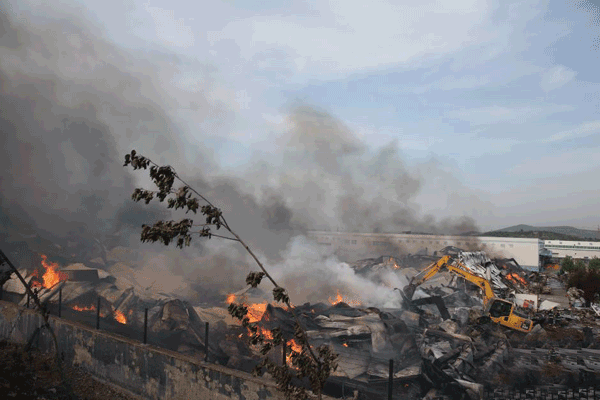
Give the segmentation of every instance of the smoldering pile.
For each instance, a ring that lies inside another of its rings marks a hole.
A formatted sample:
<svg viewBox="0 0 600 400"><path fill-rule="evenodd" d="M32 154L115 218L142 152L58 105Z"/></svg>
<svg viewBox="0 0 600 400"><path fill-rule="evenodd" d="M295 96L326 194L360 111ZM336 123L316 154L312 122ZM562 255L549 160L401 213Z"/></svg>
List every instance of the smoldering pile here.
<svg viewBox="0 0 600 400"><path fill-rule="evenodd" d="M496 292L519 303L538 323L530 333L524 334L482 321L481 297L477 287L447 272L441 272L417 289L412 300L404 298L401 287L396 290L399 307L369 307L358 298L346 296L343 286L327 294L328 301L298 305L295 310L307 330L312 345L329 344L338 356L339 366L329 381L335 387L354 388L364 396L384 394L390 371L390 359L395 392L409 398L451 398L451 393L463 393L471 398L480 398L483 391L510 386L512 381L530 387L537 384L562 385L578 380L584 383L593 381L600 371L595 339L600 332L598 316L594 310L567 310L556 304L545 311L543 294L531 294L536 282L557 282L553 276L542 278L521 269L513 260L491 260L483 253L459 252L457 259L474 274L488 278ZM58 264L45 257L31 268L21 268L21 273L55 314L60 295L63 317L93 325L99 313L102 326L114 332L140 340L146 309L148 309L149 343L200 358L205 358L205 323L210 323L209 361L250 372L260 359L258 349L247 341L248 331L227 314L227 303L234 301L248 305L252 321L257 323L266 339L274 327L282 327L287 349L299 349L293 335L295 321L288 310L270 301L268 294L258 289L245 289L222 296L218 301L201 304L183 300L153 285L140 285L135 270L126 263L134 257L130 248L114 247L90 261L92 267L81 263ZM399 282L409 282L431 262L431 257L423 256L422 261L405 268L403 259L386 256L357 262L352 268L357 275L373 277L397 274ZM27 295L14 276L3 287L4 298L27 305ZM275 350L271 355L275 361L290 363L289 358ZM528 296L539 296L539 301L528 303ZM553 368L554 374L547 374L548 368ZM27 256L19 259L27 264ZM104 269L94 267L104 263Z"/></svg>

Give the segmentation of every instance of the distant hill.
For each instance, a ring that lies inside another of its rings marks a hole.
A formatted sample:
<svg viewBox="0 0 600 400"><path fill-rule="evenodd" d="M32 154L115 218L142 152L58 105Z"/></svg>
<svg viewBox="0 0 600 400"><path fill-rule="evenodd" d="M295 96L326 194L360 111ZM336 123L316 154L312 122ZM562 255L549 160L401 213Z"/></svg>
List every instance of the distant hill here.
<svg viewBox="0 0 600 400"><path fill-rule="evenodd" d="M574 241L583 240L597 241L600 240L600 235L598 231L581 229L568 226L537 227L528 225L521 224L484 233L483 236L501 236L524 237L532 238L537 237L544 240L570 240Z"/></svg>

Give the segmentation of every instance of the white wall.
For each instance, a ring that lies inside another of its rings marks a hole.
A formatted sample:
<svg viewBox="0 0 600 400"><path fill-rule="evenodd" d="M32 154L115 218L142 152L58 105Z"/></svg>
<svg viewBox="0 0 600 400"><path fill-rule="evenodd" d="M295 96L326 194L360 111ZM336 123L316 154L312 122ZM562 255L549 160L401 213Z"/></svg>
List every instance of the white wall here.
<svg viewBox="0 0 600 400"><path fill-rule="evenodd" d="M427 249L427 254L432 255L434 251L438 251L447 246L454 246L470 251L482 250L487 252L491 258L498 257L515 258L519 264L526 268L537 269L539 264L539 251L542 245L541 241L537 239L491 237L474 237L401 234L373 234L313 231L308 236L313 238L325 248L339 255L344 261L352 261L362 258L377 257L383 255L400 255L410 253L415 253L421 250Z"/></svg>
<svg viewBox="0 0 600 400"><path fill-rule="evenodd" d="M586 257L590 259L594 257L600 258L600 242L575 241L544 240L544 246L551 251L554 257L559 258L563 258L567 256L582 259Z"/></svg>

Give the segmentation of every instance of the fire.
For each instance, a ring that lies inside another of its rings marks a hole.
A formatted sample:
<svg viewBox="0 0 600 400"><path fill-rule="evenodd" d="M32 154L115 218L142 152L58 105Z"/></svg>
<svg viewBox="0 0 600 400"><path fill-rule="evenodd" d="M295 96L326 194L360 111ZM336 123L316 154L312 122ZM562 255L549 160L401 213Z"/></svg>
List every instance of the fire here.
<svg viewBox="0 0 600 400"><path fill-rule="evenodd" d="M247 307L248 311L247 316L249 318L249 322L252 323L257 322L261 320L267 308L267 302L263 303L258 303L250 304L242 303ZM228 294L226 301L228 304L232 304L236 299L237 296L233 294Z"/></svg>
<svg viewBox="0 0 600 400"><path fill-rule="evenodd" d="M348 347L348 344L346 343L341 344L345 347Z"/></svg>
<svg viewBox="0 0 600 400"><path fill-rule="evenodd" d="M272 340L273 338L272 332L269 330L265 328L259 327L260 332L264 337L265 339Z"/></svg>
<svg viewBox="0 0 600 400"><path fill-rule="evenodd" d="M336 298L334 301L330 296L328 299L329 302L334 305L339 303L343 301L343 298L339 292L339 289L337 292Z"/></svg>
<svg viewBox="0 0 600 400"><path fill-rule="evenodd" d="M95 311L96 309L97 308L93 305L87 307L73 306L72 309L76 311Z"/></svg>
<svg viewBox="0 0 600 400"><path fill-rule="evenodd" d="M297 343L293 338L286 343L286 347L289 349L298 353L302 353L302 346ZM289 366L292 366L291 357L291 352L290 354L286 354L286 361Z"/></svg>
<svg viewBox="0 0 600 400"><path fill-rule="evenodd" d="M114 312L114 319L118 322L122 324L126 324L127 322L127 318L123 312L116 310ZM95 305L83 306L78 306L76 305L71 307L73 310L81 312L90 311L96 311L97 309ZM105 312L101 312L100 316L104 318L105 316L106 318L106 314Z"/></svg>
<svg viewBox="0 0 600 400"><path fill-rule="evenodd" d="M42 254L41 256L42 260L41 263L44 268L46 272L42 275L43 282L42 286L45 288L51 288L60 282L68 279L68 275L62 272L57 270L59 266L58 263L55 263L47 261L47 256ZM36 270L32 275L39 279L38 271ZM34 283L32 286L39 286Z"/></svg>
<svg viewBox="0 0 600 400"><path fill-rule="evenodd" d="M356 306L357 306L361 305L360 301L356 301L348 299L344 299L344 298L340 293L338 289L337 292L335 300L330 297L329 296L328 301L333 305L335 305L341 302L343 302L349 305Z"/></svg>
<svg viewBox="0 0 600 400"><path fill-rule="evenodd" d="M518 282L526 286L527 286L527 281L520 276L516 273L512 273L507 275L507 279L508 279L514 282Z"/></svg>
<svg viewBox="0 0 600 400"><path fill-rule="evenodd" d="M127 319L125 315L121 311L117 310L115 310L115 314L114 317L116 321L122 324L127 324Z"/></svg>
<svg viewBox="0 0 600 400"><path fill-rule="evenodd" d="M248 309L248 313L247 316L249 319L249 323L257 322L261 320L265 312L267 307L267 303L255 303L257 304L253 304L247 305Z"/></svg>
<svg viewBox="0 0 600 400"><path fill-rule="evenodd" d="M70 307L73 309L73 310L81 312L90 311L95 311L97 310L96 306L92 305L88 306L76 306L78 305ZM106 317L106 313L101 311L100 315L102 318Z"/></svg>

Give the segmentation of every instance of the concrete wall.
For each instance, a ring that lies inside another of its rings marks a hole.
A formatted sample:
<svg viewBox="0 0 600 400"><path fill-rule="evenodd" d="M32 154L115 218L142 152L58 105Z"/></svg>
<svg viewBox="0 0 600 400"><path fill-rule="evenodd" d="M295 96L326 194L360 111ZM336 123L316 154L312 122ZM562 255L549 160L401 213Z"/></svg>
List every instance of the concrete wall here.
<svg viewBox="0 0 600 400"><path fill-rule="evenodd" d="M486 251L491 258L498 257L515 258L521 266L531 269L537 269L539 265L539 253L543 242L537 239L521 238L487 237L404 234L390 234L386 233L378 234L312 231L307 234L325 249L340 256L343 261L355 261L361 258L378 257L382 255L399 255L426 250L428 255L432 255L434 251L438 251L447 246L453 246L470 251L481 250Z"/></svg>
<svg viewBox="0 0 600 400"><path fill-rule="evenodd" d="M77 365L99 378L121 387L144 398L165 400L174 399L212 399L216 400L237 399L242 400L283 399L280 393L276 392L275 384L268 380L254 377L246 373L207 363L173 352L156 348L73 322L51 317L51 323L57 335L59 350L64 357L65 363ZM42 317L32 310L21 308L17 305L6 301L0 301L0 337L24 344L38 326L42 324ZM44 333L37 344L42 351L52 351L53 347L50 334Z"/></svg>

